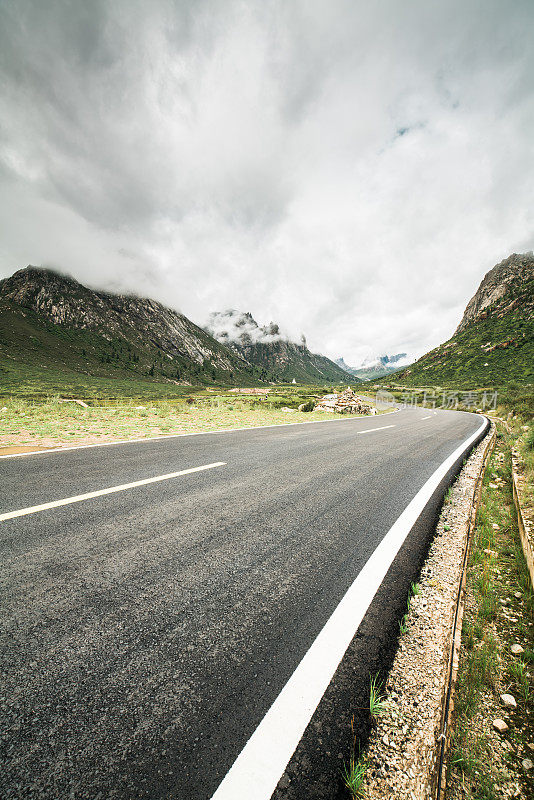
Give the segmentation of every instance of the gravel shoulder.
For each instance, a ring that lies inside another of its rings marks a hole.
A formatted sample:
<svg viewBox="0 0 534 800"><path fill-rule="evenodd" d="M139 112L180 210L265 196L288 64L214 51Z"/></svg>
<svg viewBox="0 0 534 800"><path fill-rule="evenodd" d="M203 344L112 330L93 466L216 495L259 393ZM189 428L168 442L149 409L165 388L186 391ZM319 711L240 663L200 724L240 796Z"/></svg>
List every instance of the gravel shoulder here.
<svg viewBox="0 0 534 800"><path fill-rule="evenodd" d="M422 569L418 584L413 586L406 613L400 624L401 632L397 654L387 678L380 708L366 753L359 759L366 769L364 779L353 795L366 797L370 800L385 800L393 797L413 800L431 797L435 778L436 756L443 726L442 711L448 672L452 625L461 573L473 496L491 433L472 452L456 481L447 495L428 557Z"/></svg>

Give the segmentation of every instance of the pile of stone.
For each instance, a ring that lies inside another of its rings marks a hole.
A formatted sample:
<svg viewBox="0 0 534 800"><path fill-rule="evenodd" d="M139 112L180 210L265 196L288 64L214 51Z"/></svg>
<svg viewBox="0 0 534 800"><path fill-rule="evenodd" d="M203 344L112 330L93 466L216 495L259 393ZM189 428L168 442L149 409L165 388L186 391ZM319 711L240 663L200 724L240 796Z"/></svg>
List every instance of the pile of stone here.
<svg viewBox="0 0 534 800"><path fill-rule="evenodd" d="M342 413L371 414L376 413L376 410L366 403L349 387L341 393L327 394L317 400L314 411L324 411L332 413Z"/></svg>

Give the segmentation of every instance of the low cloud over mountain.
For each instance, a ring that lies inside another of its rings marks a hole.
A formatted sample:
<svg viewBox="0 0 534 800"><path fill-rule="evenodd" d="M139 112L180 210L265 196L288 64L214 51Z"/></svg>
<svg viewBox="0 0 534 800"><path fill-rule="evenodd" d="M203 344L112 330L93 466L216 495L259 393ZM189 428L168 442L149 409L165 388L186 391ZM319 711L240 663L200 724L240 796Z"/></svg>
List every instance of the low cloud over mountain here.
<svg viewBox="0 0 534 800"><path fill-rule="evenodd" d="M295 0L270 3L259 0L65 2L61 0L0 2L1 135L0 140L0 276L10 275L21 264L47 265L70 273L89 287L153 298L203 323L208 309L238 306L263 319L275 319L295 340L306 330L311 348L354 364L376 353L419 355L449 337L487 268L513 250L521 253L534 247L532 191L533 51L533 0L370 2L359 0Z"/></svg>
<svg viewBox="0 0 534 800"><path fill-rule="evenodd" d="M283 338L278 325L271 322L268 326L260 327L249 312L241 313L234 310L227 310L222 312L213 312L210 316L206 328L215 338L222 342L247 344L270 343L282 340Z"/></svg>
<svg viewBox="0 0 534 800"><path fill-rule="evenodd" d="M313 353L308 350L305 337L301 336L300 343L293 342L287 336L283 336L277 323L272 322L265 326L259 326L249 312L242 313L234 310L215 312L210 315L206 329L212 336L244 358L252 365L261 370L261 377L266 380L278 380L289 381L294 379L301 382L322 383L331 381L347 382L348 374L334 362L322 355Z"/></svg>

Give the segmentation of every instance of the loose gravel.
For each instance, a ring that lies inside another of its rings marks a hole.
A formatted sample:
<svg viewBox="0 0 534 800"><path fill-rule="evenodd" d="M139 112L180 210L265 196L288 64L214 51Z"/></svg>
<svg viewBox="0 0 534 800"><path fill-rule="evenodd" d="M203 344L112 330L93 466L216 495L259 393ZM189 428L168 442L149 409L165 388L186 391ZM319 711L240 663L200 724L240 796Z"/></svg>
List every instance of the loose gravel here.
<svg viewBox="0 0 534 800"><path fill-rule="evenodd" d="M493 426L484 440L473 450L446 499L429 554L421 572L418 594L412 597L405 622L405 632L400 635L398 651L386 682L387 704L385 712L378 720L366 753L368 767L362 793L369 800L404 799L415 800L431 798L438 748L443 723L442 712L447 682L453 622L474 493L488 444L493 432Z"/></svg>

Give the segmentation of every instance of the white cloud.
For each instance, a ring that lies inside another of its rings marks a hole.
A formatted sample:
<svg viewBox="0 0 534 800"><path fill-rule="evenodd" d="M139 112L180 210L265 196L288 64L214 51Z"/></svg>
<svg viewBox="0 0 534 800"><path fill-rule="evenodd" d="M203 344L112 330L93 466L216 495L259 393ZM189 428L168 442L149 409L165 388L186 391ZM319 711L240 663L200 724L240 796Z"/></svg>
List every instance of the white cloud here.
<svg viewBox="0 0 534 800"><path fill-rule="evenodd" d="M213 312L210 316L206 328L215 338L224 343L232 343L244 345L253 344L268 344L279 341L284 338L276 324L260 327L248 312L242 313L232 310L227 310L222 312Z"/></svg>
<svg viewBox="0 0 534 800"><path fill-rule="evenodd" d="M431 4L423 0L406 3L303 0L288 2L136 2L62 4L0 1L0 66L2 77L0 164L2 169L0 273L5 276L26 263L54 265L92 285L150 294L204 324L211 311L231 307L250 312L259 320L274 319L296 340L305 331L310 349L354 363L377 354L404 352L415 357L449 337L485 271L512 252L532 249L534 244L532 199L534 55L529 41L534 12L532 2L493 0Z"/></svg>

